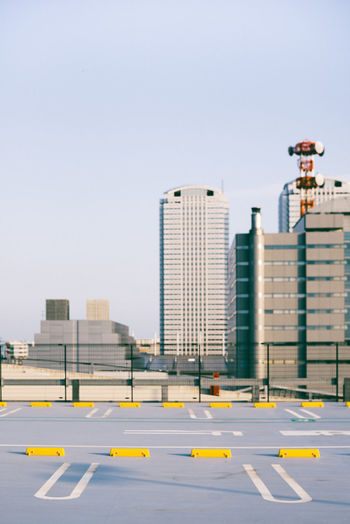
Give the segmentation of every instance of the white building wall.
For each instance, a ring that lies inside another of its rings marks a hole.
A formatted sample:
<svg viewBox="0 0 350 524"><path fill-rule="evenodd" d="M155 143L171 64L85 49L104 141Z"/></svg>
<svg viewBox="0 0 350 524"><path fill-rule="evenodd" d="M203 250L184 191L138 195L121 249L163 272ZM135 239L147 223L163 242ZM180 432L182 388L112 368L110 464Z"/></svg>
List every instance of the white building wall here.
<svg viewBox="0 0 350 524"><path fill-rule="evenodd" d="M226 288L228 237L228 202L222 191L213 188L196 186L185 186L165 193L160 204L160 306L161 351L167 354L188 354L197 353L199 345L203 354L222 354L226 335Z"/></svg>

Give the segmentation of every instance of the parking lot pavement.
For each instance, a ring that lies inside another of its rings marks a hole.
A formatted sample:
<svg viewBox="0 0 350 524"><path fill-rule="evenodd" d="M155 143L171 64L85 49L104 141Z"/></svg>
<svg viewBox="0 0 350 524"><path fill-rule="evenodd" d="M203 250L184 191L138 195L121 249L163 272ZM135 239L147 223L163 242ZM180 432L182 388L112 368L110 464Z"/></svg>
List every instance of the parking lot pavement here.
<svg viewBox="0 0 350 524"><path fill-rule="evenodd" d="M350 503L349 485L350 469L350 409L341 404L325 404L324 408L302 408L299 403L282 402L276 408L258 409L249 404L235 404L230 408L210 408L208 404L185 404L184 408L164 408L160 405L145 404L138 408L120 408L111 403L101 403L89 408L73 408L71 404L55 404L50 408L31 408L28 403L12 403L0 412L0 498L2 521L8 523L113 523L147 522L188 523L213 521L220 522L294 522L299 518L303 523L326 522L348 523ZM279 448L318 448L321 458L302 458L284 459L278 457ZM117 458L108 456L111 447L149 448L150 458ZM56 446L65 448L65 457L27 456L24 452L28 446ZM190 458L192 448L231 449L232 458Z"/></svg>

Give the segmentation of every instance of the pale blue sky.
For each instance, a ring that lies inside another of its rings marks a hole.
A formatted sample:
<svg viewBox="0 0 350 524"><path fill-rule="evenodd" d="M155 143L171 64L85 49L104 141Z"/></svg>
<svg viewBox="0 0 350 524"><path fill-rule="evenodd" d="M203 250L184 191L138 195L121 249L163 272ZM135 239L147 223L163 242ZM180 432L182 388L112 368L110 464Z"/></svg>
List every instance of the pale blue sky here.
<svg viewBox="0 0 350 524"><path fill-rule="evenodd" d="M348 1L247 0L0 0L0 181L1 208L0 223L1 268L0 289L0 337L32 339L39 326L46 298L70 298L72 318L85 318L85 298L109 298L112 318L128 325L138 338L159 333L158 320L159 265L158 226L159 198L167 189L186 184L223 185L230 202L231 234L248 231L251 206L261 205L265 232L277 231L278 196L284 183L297 176L296 160L287 155L287 147L305 138L324 141L327 153L316 163L320 173L350 179L349 43L350 5Z"/></svg>

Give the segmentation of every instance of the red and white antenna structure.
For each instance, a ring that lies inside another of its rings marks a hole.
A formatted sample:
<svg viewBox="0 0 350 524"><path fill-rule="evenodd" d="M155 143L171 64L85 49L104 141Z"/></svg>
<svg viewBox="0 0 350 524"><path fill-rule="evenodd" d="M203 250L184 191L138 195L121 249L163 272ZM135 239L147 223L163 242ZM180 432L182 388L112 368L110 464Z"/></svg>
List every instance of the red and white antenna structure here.
<svg viewBox="0 0 350 524"><path fill-rule="evenodd" d="M298 165L300 173L299 177L296 180L296 187L301 190L300 216L302 216L310 209L314 206L314 189L323 184L323 175L314 175L314 155L316 154L320 156L324 156L325 149L324 145L319 141L313 142L306 140L298 143L293 147L293 146L288 147L288 152L291 157L294 154L298 156Z"/></svg>

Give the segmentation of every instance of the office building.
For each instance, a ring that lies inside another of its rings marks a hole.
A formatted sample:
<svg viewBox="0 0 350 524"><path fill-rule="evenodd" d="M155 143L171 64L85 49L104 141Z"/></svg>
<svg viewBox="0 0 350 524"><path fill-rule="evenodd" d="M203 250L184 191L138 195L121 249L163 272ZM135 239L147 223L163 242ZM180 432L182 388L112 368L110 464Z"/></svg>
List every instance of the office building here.
<svg viewBox="0 0 350 524"><path fill-rule="evenodd" d="M293 180L285 184L279 198L279 232L292 232L295 225L301 217L301 202L302 198L301 189L297 187L297 180ZM327 177L316 173L315 179L318 186L309 190L309 196L313 201L315 206L324 202L345 196L350 194L350 182L338 179Z"/></svg>
<svg viewBox="0 0 350 524"><path fill-rule="evenodd" d="M301 218L292 233L265 234L262 228L260 208L252 208L252 225L249 233L236 235L229 255L228 337L235 357L237 377L266 378L267 368L266 351L268 343L272 345L270 367L271 375L287 378L315 378L325 376L336 376L330 356L332 350L325 348L326 343L333 347L350 339L350 196L325 202L315 207ZM343 364L342 373L349 373L348 365Z"/></svg>
<svg viewBox="0 0 350 524"><path fill-rule="evenodd" d="M46 320L69 320L69 300L65 299L46 299Z"/></svg>
<svg viewBox="0 0 350 524"><path fill-rule="evenodd" d="M103 299L88 299L86 302L86 320L109 320L109 300Z"/></svg>
<svg viewBox="0 0 350 524"><path fill-rule="evenodd" d="M184 186L166 192L160 202L160 348L162 354L184 355L199 354L205 355L224 354L226 339L226 293L228 240L228 202L223 192L215 188L198 186Z"/></svg>

